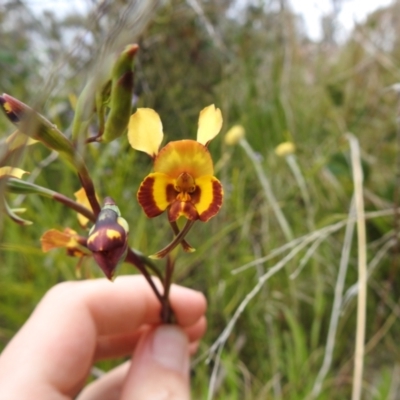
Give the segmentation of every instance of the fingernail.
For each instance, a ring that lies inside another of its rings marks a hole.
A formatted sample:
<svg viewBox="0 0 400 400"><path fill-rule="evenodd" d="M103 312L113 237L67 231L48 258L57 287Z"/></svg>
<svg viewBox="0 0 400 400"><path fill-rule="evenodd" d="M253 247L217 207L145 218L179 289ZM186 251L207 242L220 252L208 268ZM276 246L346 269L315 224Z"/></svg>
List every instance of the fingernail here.
<svg viewBox="0 0 400 400"><path fill-rule="evenodd" d="M153 359L166 368L176 371L183 374L187 373L189 362L188 340L186 334L178 327L170 325L164 325L157 328L154 333L152 344L152 353Z"/></svg>

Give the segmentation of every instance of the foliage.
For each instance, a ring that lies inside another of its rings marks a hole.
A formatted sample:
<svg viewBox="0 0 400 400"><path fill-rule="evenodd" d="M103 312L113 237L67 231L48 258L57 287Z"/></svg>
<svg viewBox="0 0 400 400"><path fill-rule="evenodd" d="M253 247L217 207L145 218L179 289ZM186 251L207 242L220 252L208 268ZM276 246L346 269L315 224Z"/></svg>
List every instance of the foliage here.
<svg viewBox="0 0 400 400"><path fill-rule="evenodd" d="M191 136L199 110L212 102L222 109L225 133L234 123L244 126L247 141L256 154L295 239L314 233L315 239L282 264L282 269L263 282L232 328L220 357L206 353L227 325L243 300L296 245L277 250L292 243L283 233L250 160L242 146L228 146L218 137L209 146L226 195L220 214L205 225L200 222L187 238L198 251L180 255L174 280L204 292L208 299L208 331L198 354L212 356L207 365L202 357L194 364L193 397L231 399L303 399L310 394L323 361L339 267L345 241L345 227L354 189L349 146L344 134L351 132L360 140L364 178L364 195L368 244L367 251L369 268L364 393L366 399L396 398L395 378L398 373L399 293L398 221L393 215L393 205L398 206L398 181L396 177L398 96L389 87L399 81L399 3L375 12L341 44L327 39L314 43L301 32L299 20L282 2L271 2L270 6L247 5L239 14L228 0L201 1L201 13L182 0L172 0L159 8L138 39L139 47L135 89L140 107L153 107L161 116L168 141ZM29 104L39 96L46 96L40 109L64 132L69 135L75 101L89 75L95 71L100 41L106 42L117 15L121 17L126 2L120 0L97 12L96 24L76 15L61 17L48 13L41 29L20 1L17 14L10 4L0 7L2 47L0 54L0 88ZM58 252L42 254L38 246L41 234L52 227L77 226L76 216L49 199L14 195L12 204L27 207L26 218L35 222L31 227L19 227L4 218L1 241L0 296L0 343L2 348L21 325L44 293L57 282L74 278L75 261ZM132 151L125 136L106 146L93 145L85 158L103 196L112 195L131 228L129 244L148 255L162 247L171 233L164 220L147 220L135 198L142 178L150 172L151 164L146 156ZM357 276L357 237L355 233L350 249L345 287L332 362L318 399L343 399L351 396L356 320L356 296L351 295ZM23 169L38 172L34 182L71 196L80 186L78 179L57 159L49 159L45 169L41 163L50 152L35 145L24 150ZM286 140L296 143L296 162L305 180L310 209L286 160L274 154L275 147ZM82 271L84 277L100 277L100 271L89 262ZM1 137L9 136L13 127L0 117ZM84 32L91 38L77 44L66 37ZM233 275L234 269L269 256L255 265ZM345 221L340 227L325 235L323 228ZM121 273L135 273L130 265L123 265ZM367 213L386 210L388 215L375 216ZM4 23L10 18L18 24ZM75 46L77 51L65 56Z"/></svg>

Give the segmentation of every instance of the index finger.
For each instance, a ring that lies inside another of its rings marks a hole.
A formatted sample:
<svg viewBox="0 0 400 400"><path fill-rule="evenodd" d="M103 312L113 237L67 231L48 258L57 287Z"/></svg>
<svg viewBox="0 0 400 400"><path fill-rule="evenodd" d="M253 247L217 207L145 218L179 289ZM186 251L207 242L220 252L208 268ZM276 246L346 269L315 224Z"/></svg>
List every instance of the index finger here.
<svg viewBox="0 0 400 400"><path fill-rule="evenodd" d="M98 336L133 333L144 324L160 323L160 305L149 286L141 276L118 277L115 282L111 283L105 279L64 283L56 286L48 292L27 322L4 351L0 359L0 385L2 392L8 388L21 393L21 397L10 391L12 398L23 398L28 392L32 398L57 398L61 395L73 396L86 378L93 362ZM171 290L171 304L174 310L179 324L184 327L192 325L203 316L206 307L204 297L198 292L175 285Z"/></svg>

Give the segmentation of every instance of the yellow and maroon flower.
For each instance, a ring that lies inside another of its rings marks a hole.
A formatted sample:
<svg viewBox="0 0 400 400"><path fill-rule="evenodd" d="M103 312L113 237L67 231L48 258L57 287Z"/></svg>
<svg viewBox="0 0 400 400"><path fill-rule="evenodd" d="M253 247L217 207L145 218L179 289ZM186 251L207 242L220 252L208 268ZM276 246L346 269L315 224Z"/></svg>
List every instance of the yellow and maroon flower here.
<svg viewBox="0 0 400 400"><path fill-rule="evenodd" d="M154 110L147 108L140 108L131 117L128 128L128 138L131 145L134 149L145 152L154 159L154 172L145 177L139 188L137 196L139 203L148 217L155 217L167 210L170 223L176 221L181 215L192 221L198 220L207 221L218 213L223 201L223 191L221 183L214 176L213 162L207 144L220 132L222 125L222 119L221 110L212 105L203 109L200 113L198 124L197 140L183 140L170 142L159 151L159 147L163 138L162 124L158 115Z"/></svg>

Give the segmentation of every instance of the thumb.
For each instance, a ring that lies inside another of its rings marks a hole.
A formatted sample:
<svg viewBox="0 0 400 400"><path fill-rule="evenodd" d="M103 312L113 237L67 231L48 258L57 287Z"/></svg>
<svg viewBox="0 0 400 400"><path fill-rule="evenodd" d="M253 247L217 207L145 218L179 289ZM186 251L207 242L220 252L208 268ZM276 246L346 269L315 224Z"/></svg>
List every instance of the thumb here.
<svg viewBox="0 0 400 400"><path fill-rule="evenodd" d="M125 381L121 399L126 400L134 399L137 400L160 399L165 400L190 400L189 375L189 349L188 338L181 328L173 325L162 325L153 330L149 331L145 333L136 347L132 363Z"/></svg>

